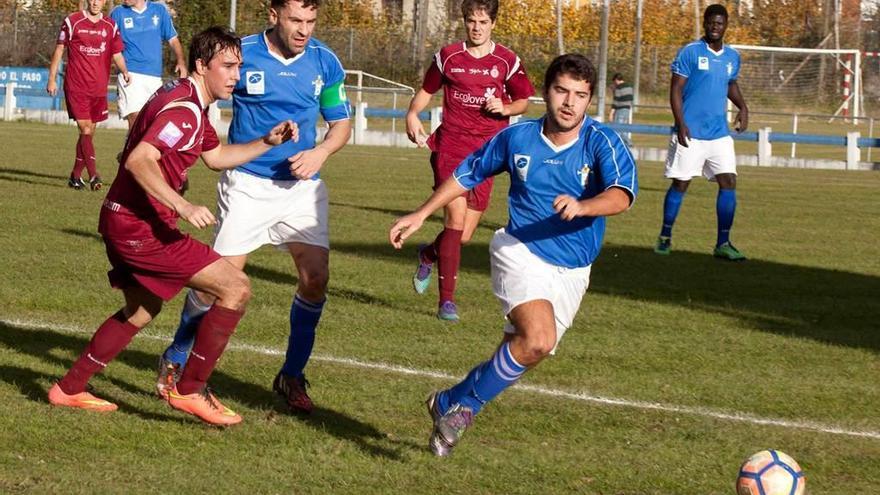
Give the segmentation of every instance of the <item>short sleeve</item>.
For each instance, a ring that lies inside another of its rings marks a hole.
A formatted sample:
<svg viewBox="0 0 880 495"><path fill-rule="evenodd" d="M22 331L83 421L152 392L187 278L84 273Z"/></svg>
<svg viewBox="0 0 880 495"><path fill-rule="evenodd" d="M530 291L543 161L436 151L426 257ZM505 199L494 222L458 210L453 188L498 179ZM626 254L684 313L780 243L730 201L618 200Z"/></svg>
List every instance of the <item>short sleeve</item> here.
<svg viewBox="0 0 880 495"><path fill-rule="evenodd" d="M511 73L505 83L506 91L513 101L529 98L535 94L535 90L527 76L525 68L517 56L516 61Z"/></svg>
<svg viewBox="0 0 880 495"><path fill-rule="evenodd" d="M173 24L173 21L169 12L165 5L157 5L161 8L162 28L162 37L164 41L168 41L178 36L178 34Z"/></svg>
<svg viewBox="0 0 880 495"><path fill-rule="evenodd" d="M733 66L733 70L729 80L730 82L734 82L737 80L739 71L740 70L741 60L740 56L738 52L734 52L735 57L734 58Z"/></svg>
<svg viewBox="0 0 880 495"><path fill-rule="evenodd" d="M439 57L439 52L433 59L431 64L425 74L422 85L423 90L431 94L435 93L441 89L443 80L442 73L437 61Z"/></svg>
<svg viewBox="0 0 880 495"><path fill-rule="evenodd" d="M194 144L194 137L199 125L198 120L192 109L185 106L176 106L160 112L145 133L141 141L151 144L163 154L187 149ZM206 131L211 124L206 123ZM216 141L216 132L213 137Z"/></svg>
<svg viewBox="0 0 880 495"><path fill-rule="evenodd" d="M122 52L124 48L124 44L120 33L118 25L114 21L113 26L111 44L111 53L115 55L116 54Z"/></svg>
<svg viewBox="0 0 880 495"><path fill-rule="evenodd" d="M325 121L329 122L350 119L350 108L344 86L345 82L345 72L338 58L331 51L327 50L321 54L325 55L327 59L323 65L323 73L322 77L325 82L320 94L319 102L321 114Z"/></svg>
<svg viewBox="0 0 880 495"><path fill-rule="evenodd" d="M67 46L69 44L71 36L71 28L70 24L69 19L65 18L65 20L63 21L58 35L56 44L59 44Z"/></svg>
<svg viewBox="0 0 880 495"><path fill-rule="evenodd" d="M592 139L594 140L592 148L594 166L598 167L599 173L595 174L599 180L599 189L603 191L613 187L618 187L624 189L630 197L630 205L632 205L638 193L638 185L635 161L631 153L619 135L611 129L603 127L597 130Z"/></svg>
<svg viewBox="0 0 880 495"><path fill-rule="evenodd" d="M453 173L455 180L464 188L470 190L488 178L506 170L508 141L510 132L502 131L465 158L457 167Z"/></svg>
<svg viewBox="0 0 880 495"><path fill-rule="evenodd" d="M681 47L671 65L671 70L673 74L676 74L686 78L690 76L692 63L691 56L691 51L686 49L688 47Z"/></svg>

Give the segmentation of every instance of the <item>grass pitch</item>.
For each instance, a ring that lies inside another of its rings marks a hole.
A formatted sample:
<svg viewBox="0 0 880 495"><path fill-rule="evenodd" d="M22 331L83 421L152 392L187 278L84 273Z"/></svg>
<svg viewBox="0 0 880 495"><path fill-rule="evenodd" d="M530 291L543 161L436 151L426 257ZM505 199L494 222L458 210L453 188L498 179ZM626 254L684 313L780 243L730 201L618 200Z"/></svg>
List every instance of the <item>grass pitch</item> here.
<svg viewBox="0 0 880 495"><path fill-rule="evenodd" d="M204 426L151 397L156 357L173 334L182 298L178 297L93 383L99 394L120 404L120 411L106 415L55 409L47 404L45 393L77 356L98 324L121 305L121 295L106 286L106 255L95 231L102 193L78 192L65 187L77 133L72 127L4 123L0 125L2 210L0 253L0 493L163 492L286 493L476 493L731 494L740 462L754 451L772 447L790 453L806 471L810 493L860 494L877 492L880 463L880 326L880 265L876 248L880 226L880 174L741 167L734 242L751 260L735 265L713 259L715 186L694 181L675 229L673 255L663 258L652 253L666 187L659 163L640 163L641 194L632 210L610 220L604 250L594 268L590 290L556 357L545 362L486 408L450 459L435 459L425 447L430 426L422 401L431 390L447 386L493 352L503 322L490 291L487 246L493 230L506 223L505 178L498 180L493 204L472 243L465 247L458 287L462 324L449 325L435 320L436 285L427 296L416 296L410 287L415 243L432 239L440 227L439 218L430 221L403 252L393 251L386 239L391 220L418 205L431 190L426 154L422 151L350 146L331 158L322 174L331 189L332 280L313 359L307 370L318 411L306 420L287 416L269 387L286 344L288 308L296 279L288 256L266 247L251 256L248 268L256 295L212 381L222 399L246 418L242 425L223 431ZM109 184L124 133L99 130L95 139L100 169ZM191 200L213 206L216 176L201 165L192 172Z"/></svg>

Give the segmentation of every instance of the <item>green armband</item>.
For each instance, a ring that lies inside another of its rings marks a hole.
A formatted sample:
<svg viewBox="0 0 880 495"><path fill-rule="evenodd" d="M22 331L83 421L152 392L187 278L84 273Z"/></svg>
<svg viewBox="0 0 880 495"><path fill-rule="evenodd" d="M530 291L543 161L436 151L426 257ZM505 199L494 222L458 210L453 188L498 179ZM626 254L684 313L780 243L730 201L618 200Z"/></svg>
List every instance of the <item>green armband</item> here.
<svg viewBox="0 0 880 495"><path fill-rule="evenodd" d="M335 107L344 104L347 100L344 85L344 81L340 81L332 85L325 87L322 91L320 97L320 108L327 109Z"/></svg>

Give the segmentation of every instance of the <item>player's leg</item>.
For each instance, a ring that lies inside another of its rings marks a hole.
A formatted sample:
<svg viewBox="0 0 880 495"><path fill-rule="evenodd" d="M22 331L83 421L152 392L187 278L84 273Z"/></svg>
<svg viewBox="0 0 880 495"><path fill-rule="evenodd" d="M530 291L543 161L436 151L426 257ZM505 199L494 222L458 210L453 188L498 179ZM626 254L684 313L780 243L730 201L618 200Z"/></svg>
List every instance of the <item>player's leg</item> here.
<svg viewBox="0 0 880 495"><path fill-rule="evenodd" d="M298 273L299 283L290 308L290 330L284 362L273 384L273 389L285 399L290 412L309 414L313 408L312 402L306 391L304 371L312 352L316 335L316 330L325 304L327 285L329 281L329 251L326 247L298 242L293 242L287 245Z"/></svg>
<svg viewBox="0 0 880 495"><path fill-rule="evenodd" d="M95 132L97 123L101 122L107 119L108 113L108 105L106 95L90 97L90 115L91 127L88 140L84 144L83 152L86 159L85 165L89 176L89 186L92 191L100 190L103 186L103 182L97 170L96 161L96 155L92 138Z"/></svg>
<svg viewBox="0 0 880 495"><path fill-rule="evenodd" d="M679 145L677 134L673 134L670 141L664 176L672 181L666 193L664 200L661 230L656 243L654 251L658 254L667 255L671 252L671 244L672 230L678 215L690 182L691 178L701 173L703 160L701 156L700 142L692 138L687 147Z"/></svg>
<svg viewBox="0 0 880 495"><path fill-rule="evenodd" d="M444 210L444 227L434 244L438 255L437 261L439 289L438 310L437 317L443 320L455 322L459 320L455 299L455 291L461 254L461 246L465 219L468 211L466 198L462 196L449 203Z"/></svg>
<svg viewBox="0 0 880 495"><path fill-rule="evenodd" d="M713 253L715 257L732 261L743 261L747 258L735 248L730 241L730 233L733 223L737 204L736 193L736 171L735 152L732 138L727 137L711 141L711 148L712 152L707 159L703 174L718 183L719 188L716 200L717 232L716 246Z"/></svg>
<svg viewBox="0 0 880 495"><path fill-rule="evenodd" d="M174 408L196 416L209 424L220 425L231 425L242 421L240 416L220 403L207 386L207 382L243 314L251 295L249 280L243 272L224 259L218 259L202 269L191 278L187 285L216 297L215 302L202 318L198 327L190 358L175 387L168 392L168 402Z"/></svg>
<svg viewBox="0 0 880 495"><path fill-rule="evenodd" d="M160 312L163 300L142 287L135 285L123 289L126 301L125 306L106 320L97 330L83 352L64 377L52 387L49 393L49 400L53 405L73 407L103 411L111 411L116 409L116 405L96 397L86 391L87 383L93 375L101 371L126 347L137 332L144 327Z"/></svg>
<svg viewBox="0 0 880 495"><path fill-rule="evenodd" d="M81 178L83 170L89 167L94 156L93 135L95 127L95 123L87 118L76 120L79 135L76 146L76 151L74 164L68 182L68 186L77 190L81 190L85 188L87 184ZM92 169L89 169L90 175Z"/></svg>

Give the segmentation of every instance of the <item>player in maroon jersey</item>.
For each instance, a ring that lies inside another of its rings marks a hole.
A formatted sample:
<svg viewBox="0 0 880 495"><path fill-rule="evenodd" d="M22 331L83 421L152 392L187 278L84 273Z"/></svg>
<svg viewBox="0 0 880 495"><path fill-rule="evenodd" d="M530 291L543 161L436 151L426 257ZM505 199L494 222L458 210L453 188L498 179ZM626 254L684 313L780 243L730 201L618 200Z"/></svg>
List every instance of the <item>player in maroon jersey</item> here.
<svg viewBox="0 0 880 495"><path fill-rule="evenodd" d="M240 423L241 417L221 404L207 387L207 380L241 317L250 295L250 285L246 275L204 244L181 232L176 225L178 216L200 229L215 223L215 218L206 206L191 204L178 193L189 169L200 156L209 168L219 170L231 168L251 160L288 139L298 139L298 128L290 121L280 123L262 138L245 144L221 145L207 117L207 106L218 99L229 99L237 81L242 60L239 39L230 31L216 26L198 34L192 40L189 50L189 78L169 82L151 96L132 128L123 151L117 176L109 190L100 215L99 227L112 268L108 274L112 286L123 290L126 305L101 325L84 351L68 372L49 392L49 401L54 405L105 411L116 410L116 405L92 395L86 389L87 381L103 368L160 312L163 302L172 299L185 285L209 293L217 298L199 326L189 362L176 388L169 392L167 399L172 407L197 416L209 424L226 425Z"/></svg>
<svg viewBox="0 0 880 495"><path fill-rule="evenodd" d="M122 53L123 44L117 25L111 18L103 16L102 11L106 0L87 0L87 10L75 12L66 17L60 29L55 50L51 59L47 91L52 97L57 94L56 78L65 48L68 48L68 60L64 84L65 100L69 116L77 122L80 133L76 148L76 158L68 183L69 187L80 190L87 186L80 177L84 167L89 175L89 187L93 190L99 190L103 184L97 172L94 147L92 139L97 123L106 120L108 115L107 104L107 89L110 73L111 58L127 84L129 76Z"/></svg>
<svg viewBox="0 0 880 495"><path fill-rule="evenodd" d="M436 54L425 76L422 87L412 99L407 114L407 133L410 140L420 146L430 147L435 189L450 176L459 163L509 123L509 117L523 114L534 91L519 58L513 51L490 40L498 9L498 0L465 0L461 7L468 40L446 46ZM469 242L483 213L488 206L493 182L488 180L446 206L444 228L433 243L419 248L419 265L413 279L414 290L421 295L429 288L433 263L438 262L439 280L438 318L450 321L459 320L454 295L462 244ZM444 90L442 123L428 139L418 115L441 86Z"/></svg>

